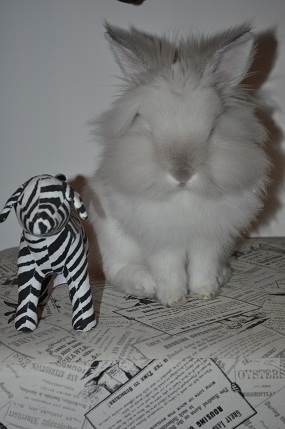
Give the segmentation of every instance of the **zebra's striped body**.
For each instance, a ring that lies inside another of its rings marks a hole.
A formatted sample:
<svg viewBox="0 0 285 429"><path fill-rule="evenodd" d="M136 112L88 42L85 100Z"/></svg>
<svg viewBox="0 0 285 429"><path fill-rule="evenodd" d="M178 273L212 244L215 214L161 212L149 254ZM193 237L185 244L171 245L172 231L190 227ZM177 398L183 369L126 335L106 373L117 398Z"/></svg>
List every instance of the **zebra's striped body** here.
<svg viewBox="0 0 285 429"><path fill-rule="evenodd" d="M82 201L78 194L63 181L48 175L43 175L32 178L18 189L7 202L0 216L0 223L5 220L14 205L18 220L24 228L20 245L18 261L18 284L19 290L15 324L16 329L20 331L33 331L38 325L37 306L44 303L47 297L47 288L49 279L53 273L63 274L69 287L69 293L72 305L72 325L75 330L88 331L96 325L88 274L87 263L88 244L86 235L77 213L71 207L72 201L81 218L86 218L87 214Z"/></svg>

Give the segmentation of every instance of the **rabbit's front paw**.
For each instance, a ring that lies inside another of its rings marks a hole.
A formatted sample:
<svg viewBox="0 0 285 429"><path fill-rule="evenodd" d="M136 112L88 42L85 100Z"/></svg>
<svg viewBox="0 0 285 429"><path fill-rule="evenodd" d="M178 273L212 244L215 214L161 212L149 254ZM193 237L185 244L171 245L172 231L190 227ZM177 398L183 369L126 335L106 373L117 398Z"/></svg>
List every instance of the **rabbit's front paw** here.
<svg viewBox="0 0 285 429"><path fill-rule="evenodd" d="M221 271L220 275L218 277L218 282L220 286L222 286L228 282L232 275L232 271L230 267L226 266L224 266Z"/></svg>
<svg viewBox="0 0 285 429"><path fill-rule="evenodd" d="M161 303L163 305L166 307L176 307L183 306L187 301L187 291L185 290L169 290L167 291L164 289L160 290L158 290L157 297L157 298Z"/></svg>
<svg viewBox="0 0 285 429"><path fill-rule="evenodd" d="M156 296L156 288L157 290L156 284L151 275L145 269L145 272L141 273L137 273L135 284L132 291L132 294L139 298L147 298L154 299Z"/></svg>
<svg viewBox="0 0 285 429"><path fill-rule="evenodd" d="M211 284L199 287L191 288L190 293L190 297L194 299L209 300L215 298L219 293L219 285L220 284L216 283L215 284Z"/></svg>
<svg viewBox="0 0 285 429"><path fill-rule="evenodd" d="M105 274L108 282L113 285L119 288L129 295L140 298L155 298L157 289L156 284L151 274L147 268L142 265L136 264L126 264L118 270L109 271Z"/></svg>

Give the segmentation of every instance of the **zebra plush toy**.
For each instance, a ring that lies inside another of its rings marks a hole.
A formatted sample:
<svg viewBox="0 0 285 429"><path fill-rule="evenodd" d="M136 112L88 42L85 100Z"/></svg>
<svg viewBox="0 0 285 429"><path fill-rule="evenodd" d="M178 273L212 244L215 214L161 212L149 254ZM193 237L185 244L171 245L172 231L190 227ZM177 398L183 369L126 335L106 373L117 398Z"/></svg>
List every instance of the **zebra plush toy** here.
<svg viewBox="0 0 285 429"><path fill-rule="evenodd" d="M13 206L19 222L23 229L20 245L18 260L18 304L15 317L15 326L18 331L26 332L35 330L38 324L37 307L45 303L48 295L47 287L53 273L63 274L69 287L69 294L72 305L72 325L75 330L82 331L87 331L96 326L95 314L93 307L87 265L88 244L86 235L77 213L84 219L88 217L80 196L65 182L66 178L63 174L55 177L48 175L41 175L33 177L22 185L8 200L0 215L0 222L4 222ZM73 202L76 212L72 207Z"/></svg>

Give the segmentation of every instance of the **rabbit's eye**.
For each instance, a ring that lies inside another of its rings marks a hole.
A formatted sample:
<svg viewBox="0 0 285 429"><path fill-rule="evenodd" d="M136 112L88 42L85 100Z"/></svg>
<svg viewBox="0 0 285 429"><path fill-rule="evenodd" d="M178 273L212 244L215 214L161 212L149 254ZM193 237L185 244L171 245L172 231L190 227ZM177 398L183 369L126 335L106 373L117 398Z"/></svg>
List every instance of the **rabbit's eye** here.
<svg viewBox="0 0 285 429"><path fill-rule="evenodd" d="M134 116L132 122L131 121L131 126L133 126L137 121L141 115L137 112Z"/></svg>

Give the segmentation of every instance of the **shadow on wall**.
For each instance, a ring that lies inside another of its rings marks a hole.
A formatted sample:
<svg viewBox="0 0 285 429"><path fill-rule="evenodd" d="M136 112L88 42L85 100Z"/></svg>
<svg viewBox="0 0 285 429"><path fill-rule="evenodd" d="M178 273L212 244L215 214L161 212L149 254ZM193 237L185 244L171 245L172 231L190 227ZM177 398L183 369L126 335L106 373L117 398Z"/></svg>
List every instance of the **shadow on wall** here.
<svg viewBox="0 0 285 429"><path fill-rule="evenodd" d="M281 145L284 137L282 131L275 122L273 118L274 113L278 108L273 101L269 93L262 88L265 83L269 80L270 73L274 67L278 54L278 42L275 29L257 34L255 59L251 68L249 77L245 79L244 84L249 85L252 89L256 96L258 101L258 115L260 120L268 131L268 138L265 147L267 153L271 161L272 165L270 173L270 182L267 191L264 207L262 211L254 225L254 230L257 231L258 227L265 226L275 217L277 212L283 205L278 196L280 190L283 185L285 176L285 155L284 150Z"/></svg>

